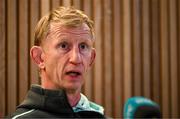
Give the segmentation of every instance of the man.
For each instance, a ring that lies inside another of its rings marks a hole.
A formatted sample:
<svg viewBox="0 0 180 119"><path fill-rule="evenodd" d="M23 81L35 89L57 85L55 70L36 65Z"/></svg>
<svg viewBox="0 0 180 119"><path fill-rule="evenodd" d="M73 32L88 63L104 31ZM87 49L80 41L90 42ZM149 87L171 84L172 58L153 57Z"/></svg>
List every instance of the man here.
<svg viewBox="0 0 180 119"><path fill-rule="evenodd" d="M93 47L94 39L95 41L94 35L93 22L81 11L71 7L59 7L51 12L40 20L35 30L35 37L34 46L31 48L30 53L31 57L35 64L39 67L39 71L41 79L41 86L37 85L32 85L30 90L27 95L26 99L18 106L16 111L12 114L11 118L43 118L41 117L50 118L59 118L61 117L66 118L81 117L92 118L90 117L104 118L103 107L95 103L89 101L81 92L81 88L85 80L85 75L92 65L95 59L96 53Z"/></svg>

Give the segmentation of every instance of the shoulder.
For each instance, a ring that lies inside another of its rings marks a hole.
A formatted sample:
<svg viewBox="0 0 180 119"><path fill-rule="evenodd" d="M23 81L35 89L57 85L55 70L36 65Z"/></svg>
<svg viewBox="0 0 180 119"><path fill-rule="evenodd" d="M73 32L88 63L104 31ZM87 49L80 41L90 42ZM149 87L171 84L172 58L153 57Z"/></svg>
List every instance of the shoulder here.
<svg viewBox="0 0 180 119"><path fill-rule="evenodd" d="M52 114L42 110L34 109L30 109L20 108L16 110L16 111L9 117L13 119L28 118L40 118L44 117L48 118L51 117L55 117L56 119L56 116Z"/></svg>

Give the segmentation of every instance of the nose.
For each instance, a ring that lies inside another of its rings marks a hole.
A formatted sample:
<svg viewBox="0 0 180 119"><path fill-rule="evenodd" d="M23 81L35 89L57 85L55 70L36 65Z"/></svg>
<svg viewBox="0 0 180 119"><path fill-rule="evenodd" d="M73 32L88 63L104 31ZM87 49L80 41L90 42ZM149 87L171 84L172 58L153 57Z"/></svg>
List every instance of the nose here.
<svg viewBox="0 0 180 119"><path fill-rule="evenodd" d="M82 60L80 52L78 47L73 47L75 48L72 48L70 55L70 61L71 63L76 65L81 63Z"/></svg>

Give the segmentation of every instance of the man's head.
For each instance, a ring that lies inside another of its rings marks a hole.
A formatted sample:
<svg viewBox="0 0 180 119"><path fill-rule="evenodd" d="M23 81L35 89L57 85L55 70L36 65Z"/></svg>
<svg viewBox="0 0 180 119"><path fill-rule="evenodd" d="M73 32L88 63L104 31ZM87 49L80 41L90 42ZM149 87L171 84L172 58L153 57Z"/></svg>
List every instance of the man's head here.
<svg viewBox="0 0 180 119"><path fill-rule="evenodd" d="M83 12L72 7L59 7L48 14L41 18L37 25L35 29L35 36L34 45L38 46L42 44L43 40L45 40L48 33L50 29L50 25L53 23L60 23L62 26L71 27L69 28L81 26L83 23L87 24L90 29L92 36L94 40L94 34L93 21L90 20L88 16L83 13Z"/></svg>
<svg viewBox="0 0 180 119"><path fill-rule="evenodd" d="M93 47L94 39L94 35L93 22L82 12L76 9L70 7L66 8L64 7L60 7L55 10L41 19L38 24L35 31L35 40L34 45L31 49L31 56L33 60L38 66L40 70L41 81L42 83L42 87L50 89L57 89L62 88L68 91L80 91L81 87L84 82L85 75L86 73L92 65L94 61L95 57L95 50Z"/></svg>

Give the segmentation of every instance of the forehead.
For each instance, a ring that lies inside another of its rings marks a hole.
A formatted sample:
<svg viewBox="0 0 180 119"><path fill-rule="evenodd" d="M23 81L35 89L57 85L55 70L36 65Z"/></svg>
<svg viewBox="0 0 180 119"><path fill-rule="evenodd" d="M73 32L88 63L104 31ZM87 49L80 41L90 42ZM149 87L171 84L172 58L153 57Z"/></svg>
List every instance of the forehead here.
<svg viewBox="0 0 180 119"><path fill-rule="evenodd" d="M73 27L69 27L61 25L63 24L57 23L51 23L49 30L47 34L47 37L42 41L42 45L44 48L47 44L49 47L50 43L55 43L55 44L62 40L67 40L80 41L84 40L83 41L94 43L94 38L90 31L90 28L85 24L80 25L82 26Z"/></svg>
<svg viewBox="0 0 180 119"><path fill-rule="evenodd" d="M53 35L60 36L64 34L65 35L75 35L84 36L91 37L91 39L93 39L92 35L90 31L90 29L87 24L83 23L82 25L74 27L70 26L72 27L68 26L65 26L59 23L53 23L50 25L49 34L49 35Z"/></svg>
<svg viewBox="0 0 180 119"><path fill-rule="evenodd" d="M91 35L90 29L87 24L83 24L80 26L75 27L71 27L63 26L62 24L56 23L52 23L50 26L49 30L47 34L47 37L43 40L42 45L45 49L45 47L49 47L51 43L52 44L56 44L63 40L73 41L88 42L93 44L94 43L94 39L92 33Z"/></svg>

